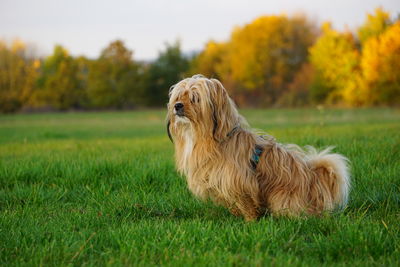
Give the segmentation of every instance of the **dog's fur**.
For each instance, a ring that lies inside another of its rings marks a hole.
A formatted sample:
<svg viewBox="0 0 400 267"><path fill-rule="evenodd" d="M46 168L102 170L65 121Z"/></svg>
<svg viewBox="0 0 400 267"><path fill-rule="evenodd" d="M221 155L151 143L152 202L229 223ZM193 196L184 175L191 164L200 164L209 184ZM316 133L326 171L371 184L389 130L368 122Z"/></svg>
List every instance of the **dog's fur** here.
<svg viewBox="0 0 400 267"><path fill-rule="evenodd" d="M170 88L167 121L168 134L174 143L177 169L181 174L185 175L190 191L201 199L211 199L215 202L226 207L235 215L243 215L246 220L253 220L267 212L278 215L298 216L302 214L319 214L324 211L331 211L338 207L345 207L349 192L349 176L346 157L331 153L329 148L319 152L309 146L306 152L294 145L283 145L278 143L271 137L261 137L250 129L245 119L239 115L233 102L220 82L215 79L207 79L199 74L181 81ZM251 161L256 145L261 146L263 150L256 167L252 166ZM183 104L183 113L178 114L174 107L177 102Z"/></svg>

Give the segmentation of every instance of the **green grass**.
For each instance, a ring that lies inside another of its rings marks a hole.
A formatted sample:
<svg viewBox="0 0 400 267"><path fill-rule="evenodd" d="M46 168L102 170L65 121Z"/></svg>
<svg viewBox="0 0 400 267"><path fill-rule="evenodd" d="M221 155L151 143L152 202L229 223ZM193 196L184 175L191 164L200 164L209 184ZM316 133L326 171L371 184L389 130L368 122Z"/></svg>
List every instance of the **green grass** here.
<svg viewBox="0 0 400 267"><path fill-rule="evenodd" d="M391 109L333 110L304 109L300 110L246 110L242 112L254 128L262 129L273 135L280 141L320 147L336 145L335 151L342 153L352 161L352 189L349 205L344 212L322 217L297 219L265 217L256 222L250 223L230 215L225 209L196 200L188 191L184 180L174 169L173 148L166 135L164 117L166 111L0 115L0 265L56 266L71 265L158 265L181 266L193 265L230 266L265 265L282 266L351 265L355 266L378 265L399 265L400 255L400 111Z"/></svg>

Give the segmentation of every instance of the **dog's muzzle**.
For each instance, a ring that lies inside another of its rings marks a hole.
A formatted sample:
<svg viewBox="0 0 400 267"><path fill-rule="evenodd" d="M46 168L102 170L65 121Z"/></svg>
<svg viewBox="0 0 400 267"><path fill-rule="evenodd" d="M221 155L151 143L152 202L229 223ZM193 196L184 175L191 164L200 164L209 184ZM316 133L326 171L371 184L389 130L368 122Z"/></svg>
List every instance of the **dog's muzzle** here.
<svg viewBox="0 0 400 267"><path fill-rule="evenodd" d="M178 104L177 102L174 106L175 112L176 115L180 116L184 116L184 107L183 103L178 102Z"/></svg>

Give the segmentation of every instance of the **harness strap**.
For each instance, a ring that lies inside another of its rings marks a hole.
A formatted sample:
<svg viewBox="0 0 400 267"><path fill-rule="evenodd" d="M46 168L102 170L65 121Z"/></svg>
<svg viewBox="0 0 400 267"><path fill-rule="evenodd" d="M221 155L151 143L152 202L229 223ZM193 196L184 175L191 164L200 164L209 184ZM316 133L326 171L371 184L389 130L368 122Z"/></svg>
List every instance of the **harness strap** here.
<svg viewBox="0 0 400 267"><path fill-rule="evenodd" d="M252 156L250 162L254 170L257 167L260 157L264 150L262 146L258 145L255 145L254 151Z"/></svg>
<svg viewBox="0 0 400 267"><path fill-rule="evenodd" d="M250 161L252 168L255 170L258 164L260 157L264 150L263 146L256 144L251 158ZM230 132L228 132L227 137L231 137L237 130L241 128L240 124L237 124L235 127L234 126ZM266 138L267 136L269 140L271 137L267 135L261 135L260 138L264 139L268 139Z"/></svg>

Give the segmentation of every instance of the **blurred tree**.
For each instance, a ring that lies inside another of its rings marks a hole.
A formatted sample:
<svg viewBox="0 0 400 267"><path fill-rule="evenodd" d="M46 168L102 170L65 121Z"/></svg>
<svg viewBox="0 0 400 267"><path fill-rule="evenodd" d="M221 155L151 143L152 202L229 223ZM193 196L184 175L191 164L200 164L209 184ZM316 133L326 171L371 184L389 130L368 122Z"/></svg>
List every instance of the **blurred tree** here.
<svg viewBox="0 0 400 267"><path fill-rule="evenodd" d="M367 105L380 104L400 105L400 22L397 22L388 28L385 32L378 36L369 38L365 43L362 54L361 67L362 67L363 83L361 87L363 91L363 100Z"/></svg>
<svg viewBox="0 0 400 267"><path fill-rule="evenodd" d="M40 65L40 62L32 56L26 44L18 40L15 40L10 47L4 42L0 42L0 111L5 112L14 112L27 105L30 100L32 92L37 74L37 70Z"/></svg>
<svg viewBox="0 0 400 267"><path fill-rule="evenodd" d="M315 78L314 68L311 64L307 62L302 65L299 71L297 71L292 82L288 86L287 92L282 95L279 100L279 106L288 106L292 107L297 106L307 106L310 102L310 93L309 93L311 85Z"/></svg>
<svg viewBox="0 0 400 267"><path fill-rule="evenodd" d="M151 63L148 69L146 77L146 92L147 104L151 106L162 106L168 102L168 96L169 88L183 78L188 71L189 67L188 59L182 54L179 41L177 41L173 44L166 44L165 51L161 51L155 62Z"/></svg>
<svg viewBox="0 0 400 267"><path fill-rule="evenodd" d="M218 43L214 41L209 41L206 45L203 51L202 51L190 62L190 66L189 75L202 74L207 77L213 77L211 78L221 79L220 75L221 71L220 67L224 59L224 53L226 53L226 43Z"/></svg>
<svg viewBox="0 0 400 267"><path fill-rule="evenodd" d="M365 23L357 30L357 39L353 33L335 31L328 22L322 26L322 33L316 43L315 39L319 30L303 16L263 16L242 27L235 28L227 42L209 41L202 51L193 58L187 57L182 53L179 41L167 45L154 62L140 63L133 60L131 51L119 40L110 43L96 60L90 60L83 57L73 58L63 46L56 46L52 55L41 61L33 56L32 49L20 41L16 41L10 45L0 41L0 111L11 112L24 108L49 108L61 110L87 108L129 108L141 106L161 106L167 102L168 89L186 75L200 73L206 76L220 79L239 105L305 105L311 100L317 103L343 103L353 106L386 104L393 105L400 103L400 64L400 22L391 22L389 13L379 7L373 14L368 14Z"/></svg>
<svg viewBox="0 0 400 267"><path fill-rule="evenodd" d="M343 99L346 91L352 91L356 88L351 83L355 76L359 75L359 53L357 49L355 41L351 33L340 33L332 29L330 23L325 23L322 28L323 34L310 49L310 60L315 70L315 76L314 81L311 87L311 97L316 102L324 102L326 101L330 103L339 102Z"/></svg>
<svg viewBox="0 0 400 267"><path fill-rule="evenodd" d="M62 110L81 108L85 98L84 81L80 79L79 75L81 64L70 55L66 49L59 45L56 45L53 51L53 54L45 59L42 66L40 75L37 81L37 88L34 95L33 105L34 107L47 108Z"/></svg>
<svg viewBox="0 0 400 267"><path fill-rule="evenodd" d="M380 35L382 33L391 25L390 14L382 9L383 8L376 8L374 14L367 14L367 18L363 25L357 31L360 42L363 43L372 37L376 37Z"/></svg>
<svg viewBox="0 0 400 267"><path fill-rule="evenodd" d="M98 60L94 61L90 64L88 79L88 95L91 107L96 108L127 108L141 105L143 90L143 82L139 72L140 68L139 64L134 62L132 58L132 51L126 48L123 42L119 40L116 40L109 44L102 52Z"/></svg>
<svg viewBox="0 0 400 267"><path fill-rule="evenodd" d="M316 28L303 16L299 16L289 17L282 15L280 16L266 16L258 18L249 24L243 27L239 27L234 30L223 54L223 58L217 69L218 74L226 84L231 85L231 90L235 99L239 104L268 105L275 103L288 89L289 84L293 81L295 74L306 61L308 54L308 48L314 41L316 37Z"/></svg>

